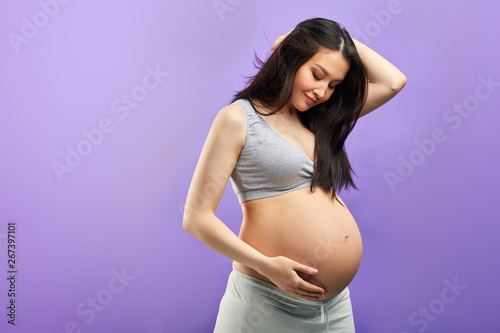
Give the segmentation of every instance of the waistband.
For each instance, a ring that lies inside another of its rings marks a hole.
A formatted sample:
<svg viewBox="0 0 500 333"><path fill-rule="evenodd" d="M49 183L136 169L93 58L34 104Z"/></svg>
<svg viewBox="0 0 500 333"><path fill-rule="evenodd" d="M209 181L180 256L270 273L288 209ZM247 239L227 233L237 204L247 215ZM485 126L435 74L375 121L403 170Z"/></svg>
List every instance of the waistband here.
<svg viewBox="0 0 500 333"><path fill-rule="evenodd" d="M247 283L247 287L255 289L258 292L262 292L266 294L270 294L290 304L290 303L294 305L316 309L322 307L329 307L333 306L340 301L347 295L349 295L349 291L348 286L336 296L327 300L319 300L317 301L300 298L287 293L276 286L275 285L238 271L233 265L233 269L231 273L237 280L242 280Z"/></svg>

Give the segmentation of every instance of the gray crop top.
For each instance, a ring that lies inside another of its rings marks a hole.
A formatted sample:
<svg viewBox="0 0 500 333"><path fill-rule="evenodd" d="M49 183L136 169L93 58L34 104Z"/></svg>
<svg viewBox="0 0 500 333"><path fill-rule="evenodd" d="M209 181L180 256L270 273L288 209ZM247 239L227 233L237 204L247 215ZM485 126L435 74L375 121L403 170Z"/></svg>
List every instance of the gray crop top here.
<svg viewBox="0 0 500 333"><path fill-rule="evenodd" d="M275 196L297 189L310 186L315 163L299 148L280 134L264 119L266 117L257 113L250 102L245 99L237 99L234 103L241 105L244 111L246 119L246 137L235 167L230 177L232 185L240 203L251 200Z"/></svg>

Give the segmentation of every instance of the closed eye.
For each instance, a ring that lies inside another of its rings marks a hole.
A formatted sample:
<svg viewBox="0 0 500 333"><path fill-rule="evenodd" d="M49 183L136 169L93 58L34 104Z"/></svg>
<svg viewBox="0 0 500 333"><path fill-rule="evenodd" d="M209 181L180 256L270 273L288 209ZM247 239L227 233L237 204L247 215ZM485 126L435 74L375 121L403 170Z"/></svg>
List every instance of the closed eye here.
<svg viewBox="0 0 500 333"><path fill-rule="evenodd" d="M319 81L322 79L318 78L313 72L313 78L314 76L315 80ZM334 86L329 85L330 90L331 89L333 89L336 87Z"/></svg>

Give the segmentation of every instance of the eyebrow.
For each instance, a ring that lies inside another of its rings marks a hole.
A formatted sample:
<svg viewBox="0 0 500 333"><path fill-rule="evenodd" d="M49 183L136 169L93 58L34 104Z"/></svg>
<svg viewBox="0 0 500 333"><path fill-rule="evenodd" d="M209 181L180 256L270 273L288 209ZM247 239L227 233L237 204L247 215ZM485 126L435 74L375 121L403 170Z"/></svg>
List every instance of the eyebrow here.
<svg viewBox="0 0 500 333"><path fill-rule="evenodd" d="M317 66L328 76L329 76L329 73L320 65L316 63L313 64ZM332 80L335 82L341 82L344 80Z"/></svg>

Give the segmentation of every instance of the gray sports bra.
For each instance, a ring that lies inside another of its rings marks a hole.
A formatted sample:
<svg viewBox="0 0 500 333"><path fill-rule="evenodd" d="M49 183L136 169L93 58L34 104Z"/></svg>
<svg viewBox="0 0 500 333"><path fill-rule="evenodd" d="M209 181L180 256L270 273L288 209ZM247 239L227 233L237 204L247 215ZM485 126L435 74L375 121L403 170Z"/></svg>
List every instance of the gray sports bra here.
<svg viewBox="0 0 500 333"><path fill-rule="evenodd" d="M245 141L230 179L234 190L240 203L251 200L275 196L297 189L310 186L315 163L299 148L280 134L265 120L263 116L257 113L250 102L245 99L237 99L234 103L241 105L244 111L246 119L246 134Z"/></svg>

